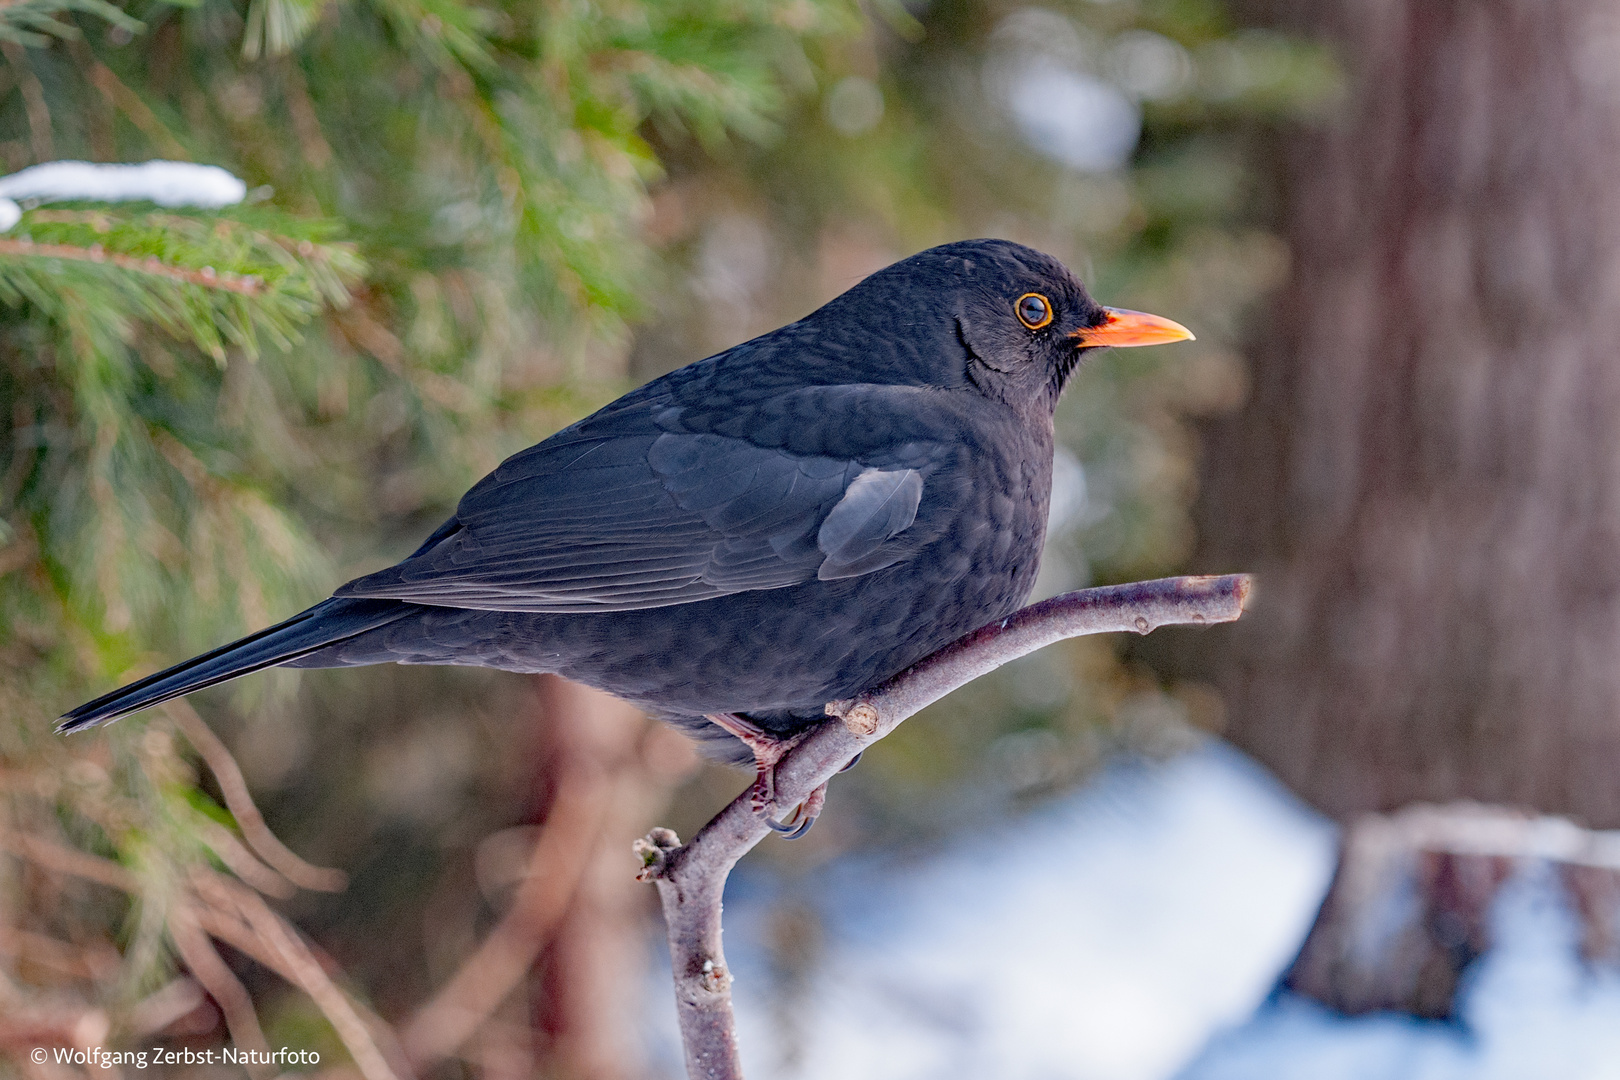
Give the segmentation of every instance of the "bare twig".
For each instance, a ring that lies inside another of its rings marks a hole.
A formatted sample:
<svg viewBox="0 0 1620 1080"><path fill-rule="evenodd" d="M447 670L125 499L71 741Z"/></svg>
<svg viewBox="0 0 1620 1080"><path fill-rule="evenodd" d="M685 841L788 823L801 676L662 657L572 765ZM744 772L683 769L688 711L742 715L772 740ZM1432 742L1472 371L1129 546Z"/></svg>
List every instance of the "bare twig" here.
<svg viewBox="0 0 1620 1080"><path fill-rule="evenodd" d="M198 836L235 875L260 892L278 899L288 899L296 894L296 888L282 875L264 864L226 827L210 820L206 820L198 825Z"/></svg>
<svg viewBox="0 0 1620 1080"><path fill-rule="evenodd" d="M72 978L96 980L105 978L111 968L116 966L118 954L103 942L92 946L77 946L53 937L12 927L0 926L0 956L24 959L41 967ZM102 950L112 951L111 964Z"/></svg>
<svg viewBox="0 0 1620 1080"><path fill-rule="evenodd" d="M93 160L103 162L116 161L117 151L114 133L115 106L109 101L102 102L99 109L94 102L84 101L79 109L75 110L83 126ZM72 57L82 73L88 75L86 68L94 66L97 62L92 51L82 35L71 35L64 42L67 54ZM90 81L95 81L92 75Z"/></svg>
<svg viewBox="0 0 1620 1080"><path fill-rule="evenodd" d="M206 1003L205 992L198 982L186 977L178 977L131 1006L123 1018L122 1028L128 1034L137 1038L162 1031Z"/></svg>
<svg viewBox="0 0 1620 1080"><path fill-rule="evenodd" d="M365 1080L399 1080L402 1074L379 1043L377 1035L360 1010L334 982L299 933L266 905L258 894L231 879L212 872L198 870L190 880L200 903L195 910L198 923L209 935L231 944L287 979L305 993L326 1016Z"/></svg>
<svg viewBox="0 0 1620 1080"><path fill-rule="evenodd" d="M268 1052L268 1046L251 999L247 991L218 954L201 925L197 913L191 904L177 903L172 906L167 920L171 939L187 968L214 1001L223 1015L234 1044L241 1049ZM261 1066L255 1072L262 1075L267 1071Z"/></svg>
<svg viewBox="0 0 1620 1080"><path fill-rule="evenodd" d="M133 874L115 862L55 844L45 840L19 832L0 829L0 849L26 859L45 869L91 881L130 893L139 891L139 883Z"/></svg>
<svg viewBox="0 0 1620 1080"><path fill-rule="evenodd" d="M1364 843L1372 850L1400 845L1408 849L1460 855L1525 859L1540 859L1559 864L1620 872L1620 830L1599 831L1582 828L1566 817L1534 816L1517 809L1461 802L1447 805L1416 804L1389 815L1368 815L1356 822L1349 843Z"/></svg>
<svg viewBox="0 0 1620 1080"><path fill-rule="evenodd" d="M281 66L285 102L306 164L316 171L324 170L331 161L333 155L330 145L324 137L302 70L295 58L290 55L283 58Z"/></svg>
<svg viewBox="0 0 1620 1080"><path fill-rule="evenodd" d="M347 886L347 876L341 871L312 865L285 847L269 828L253 800L239 766L227 748L190 705L181 698L167 703L167 711L216 777L224 799L246 842L263 861L295 885L309 890L333 892L341 891ZM273 890L266 889L272 895L280 895Z"/></svg>
<svg viewBox="0 0 1620 1080"><path fill-rule="evenodd" d="M1225 623L1239 618L1252 581L1245 574L1220 577L1183 577L1077 591L1025 608L1007 619L969 634L858 698L828 703L827 713L842 722L825 722L783 759L775 772L778 805L791 806L803 800L867 747L889 734L899 723L960 686L1012 660L1070 636L1121 631L1145 633L1163 625ZM721 896L730 869L769 832L745 791L682 846L671 830L655 829L635 847L644 864L639 878L656 883L665 917L674 976L677 1010L691 1080L741 1080L730 994L731 979L721 948Z"/></svg>
<svg viewBox="0 0 1620 1080"><path fill-rule="evenodd" d="M30 1007L10 1008L0 1019L0 1046L21 1049L46 1045L70 1046L84 1048L101 1046L111 1028L105 1010L89 1007L75 1000L47 1001Z"/></svg>

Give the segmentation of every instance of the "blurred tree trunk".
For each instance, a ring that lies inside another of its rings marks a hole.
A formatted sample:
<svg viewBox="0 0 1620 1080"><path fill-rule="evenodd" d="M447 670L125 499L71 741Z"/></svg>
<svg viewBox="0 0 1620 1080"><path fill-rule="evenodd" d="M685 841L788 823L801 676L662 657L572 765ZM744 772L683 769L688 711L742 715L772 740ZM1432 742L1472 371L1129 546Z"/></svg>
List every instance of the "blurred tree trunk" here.
<svg viewBox="0 0 1620 1080"><path fill-rule="evenodd" d="M1348 97L1331 127L1297 139L1283 164L1294 271L1256 355L1253 394L1244 411L1210 433L1201 514L1208 563L1263 571L1254 618L1241 623L1222 666L1230 707L1230 735L1320 807L1341 816L1423 800L1479 799L1571 814L1593 826L1620 826L1620 384L1620 3L1595 0L1361 0L1310 6L1303 17L1339 46L1349 77Z"/></svg>

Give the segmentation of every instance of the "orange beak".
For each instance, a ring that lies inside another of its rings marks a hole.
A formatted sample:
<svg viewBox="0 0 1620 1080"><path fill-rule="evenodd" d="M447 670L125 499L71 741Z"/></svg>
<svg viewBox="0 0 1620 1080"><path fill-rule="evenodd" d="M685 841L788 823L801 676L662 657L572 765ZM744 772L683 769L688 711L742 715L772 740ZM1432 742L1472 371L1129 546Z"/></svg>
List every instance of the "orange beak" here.
<svg viewBox="0 0 1620 1080"><path fill-rule="evenodd" d="M1071 335L1081 348L1111 346L1121 347L1154 345L1194 339L1194 335L1183 326L1171 320L1141 312L1123 309L1105 308L1107 314L1104 322L1097 326L1079 330Z"/></svg>

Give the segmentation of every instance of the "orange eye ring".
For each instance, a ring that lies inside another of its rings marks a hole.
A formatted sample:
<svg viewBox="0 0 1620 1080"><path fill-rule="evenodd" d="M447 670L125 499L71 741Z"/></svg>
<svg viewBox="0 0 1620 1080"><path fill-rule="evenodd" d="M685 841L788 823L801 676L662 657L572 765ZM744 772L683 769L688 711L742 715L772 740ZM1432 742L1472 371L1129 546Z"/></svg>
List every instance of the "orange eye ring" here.
<svg viewBox="0 0 1620 1080"><path fill-rule="evenodd" d="M1014 304L1015 313L1022 324L1030 330L1039 330L1050 324L1054 317L1053 305L1043 294L1031 292L1022 295Z"/></svg>

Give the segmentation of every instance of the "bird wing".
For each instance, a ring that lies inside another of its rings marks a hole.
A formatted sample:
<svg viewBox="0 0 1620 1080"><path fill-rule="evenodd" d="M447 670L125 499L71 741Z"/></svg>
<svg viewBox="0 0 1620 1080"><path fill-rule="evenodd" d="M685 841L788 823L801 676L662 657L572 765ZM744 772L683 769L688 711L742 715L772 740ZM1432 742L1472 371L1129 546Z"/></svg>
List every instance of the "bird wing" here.
<svg viewBox="0 0 1620 1080"><path fill-rule="evenodd" d="M453 518L416 554L392 568L353 581L335 593L344 597L383 597L428 604L496 610L574 613L643 609L870 573L909 557L928 537L904 534L916 521L927 469L900 463L875 466L841 458L792 452L713 432L659 430L655 408L598 416L513 457L466 494Z"/></svg>

